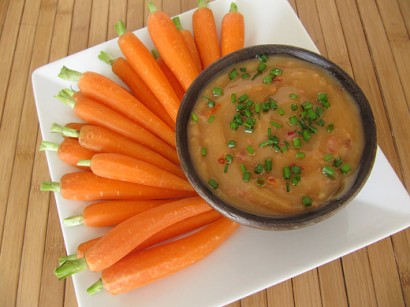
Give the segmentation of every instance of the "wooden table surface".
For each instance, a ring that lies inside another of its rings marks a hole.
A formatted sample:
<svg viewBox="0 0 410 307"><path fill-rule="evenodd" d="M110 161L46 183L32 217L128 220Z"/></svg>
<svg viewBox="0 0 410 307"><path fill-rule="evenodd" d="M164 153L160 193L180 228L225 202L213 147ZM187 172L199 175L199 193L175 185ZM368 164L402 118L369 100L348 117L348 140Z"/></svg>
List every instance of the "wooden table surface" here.
<svg viewBox="0 0 410 307"><path fill-rule="evenodd" d="M31 82L31 74L35 68L115 37L113 26L119 19L125 20L128 29L134 30L145 26L147 17L146 0L0 0L0 108L1 120L0 143L1 171L0 200L0 306L77 306L71 280L58 282L52 272L57 258L65 252L53 194L39 191L39 184L49 178L45 155L37 151L41 140ZM410 0L290 0L292 6L322 54L338 64L354 77L370 100L377 122L379 145L408 191L410 187L410 131L408 127L410 96ZM228 306L395 306L410 306L410 229L406 229L367 247L238 301ZM196 7L196 0L156 0L154 4L172 16Z"/></svg>

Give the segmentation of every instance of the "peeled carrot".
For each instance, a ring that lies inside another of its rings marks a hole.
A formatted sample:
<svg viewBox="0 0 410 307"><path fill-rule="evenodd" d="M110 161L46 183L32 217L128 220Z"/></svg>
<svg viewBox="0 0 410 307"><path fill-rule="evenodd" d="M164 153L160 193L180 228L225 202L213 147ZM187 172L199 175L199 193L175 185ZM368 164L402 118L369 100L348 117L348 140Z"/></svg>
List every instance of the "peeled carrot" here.
<svg viewBox="0 0 410 307"><path fill-rule="evenodd" d="M147 200L143 201L117 200L113 200L109 201L106 201L94 203L89 205L84 208L81 215L72 216L64 219L64 225L69 227L83 224L89 227L103 227L114 226L137 214L170 201L168 200Z"/></svg>
<svg viewBox="0 0 410 307"><path fill-rule="evenodd" d="M92 271L101 271L112 265L125 256L150 237L162 230L182 220L211 210L211 207L203 200L199 197L182 199L164 204L145 211L130 218L111 229L86 252L84 258L66 262L55 270L55 274L59 279L64 278L74 273L88 269Z"/></svg>
<svg viewBox="0 0 410 307"><path fill-rule="evenodd" d="M91 160L83 162L90 165L92 172L98 176L105 178L140 184L153 187L179 190L186 191L195 191L188 181L177 176L158 167L143 161L122 154L108 153L98 153L93 156Z"/></svg>
<svg viewBox="0 0 410 307"><path fill-rule="evenodd" d="M184 174L180 168L156 152L130 139L103 127L92 125L83 125L79 131L70 129L54 124L51 129L55 131L58 130L63 136L66 135L77 136L79 144L83 147L97 153L115 153L124 154L137 159L150 163L174 174L182 178L186 178ZM88 160L92 157L81 159L84 160Z"/></svg>
<svg viewBox="0 0 410 307"><path fill-rule="evenodd" d="M217 33L215 19L212 10L207 7L207 2L204 0L198 0L198 8L193 12L192 19L193 33L198 50L200 55L203 68L207 67L221 57L221 53L220 48L218 35Z"/></svg>
<svg viewBox="0 0 410 307"><path fill-rule="evenodd" d="M166 244L161 245L135 253L130 254L111 266L103 270L101 279L87 289L88 294L93 294L103 289L103 288L112 294L120 294L148 284L179 271L202 260L216 249L232 235L239 225L225 218L221 218L199 231L188 236Z"/></svg>
<svg viewBox="0 0 410 307"><path fill-rule="evenodd" d="M81 92L90 97L102 103L134 121L158 137L162 139L170 145L176 147L175 132L143 104L125 89L115 82L99 73L89 71L82 73L63 67L59 75L60 78L73 81L78 81L78 86Z"/></svg>
<svg viewBox="0 0 410 307"><path fill-rule="evenodd" d="M244 17L238 10L236 4L232 2L230 6L229 12L225 14L222 20L221 27L221 52L223 56L240 49L244 47L245 29L244 21Z"/></svg>
<svg viewBox="0 0 410 307"><path fill-rule="evenodd" d="M180 104L180 101L165 75L147 48L137 36L131 32L127 32L123 23L121 22L116 24L116 30L119 35L118 44L122 52L133 69L138 73L166 110L168 114L175 123L176 121L177 115Z"/></svg>
<svg viewBox="0 0 410 307"><path fill-rule="evenodd" d="M62 161L72 166L79 167L77 168L88 169L85 167L79 166L77 165L78 161L83 160L91 159L96 152L83 147L79 143L77 139L70 138L66 138L59 144L51 142L46 141L42 141L39 150L42 151L54 151L57 153L57 157Z"/></svg>
<svg viewBox="0 0 410 307"><path fill-rule="evenodd" d="M162 70L173 88L177 96L181 101L185 93L185 91L174 74L167 65L156 49L153 49L151 52Z"/></svg>
<svg viewBox="0 0 410 307"><path fill-rule="evenodd" d="M115 59L109 54L101 50L99 58L112 66L112 71L129 87L131 91L135 96L141 102L156 115L161 119L170 127L175 131L175 124L166 111L162 105L158 100L139 75L135 72L126 59L119 57Z"/></svg>
<svg viewBox="0 0 410 307"><path fill-rule="evenodd" d="M74 108L75 114L80 118L91 124L100 126L106 128L143 145L160 154L175 164L179 164L178 157L174 148L161 139L157 137L133 121L110 108L87 96L79 92L74 92L68 89L64 89L56 96L65 103Z"/></svg>
<svg viewBox="0 0 410 307"><path fill-rule="evenodd" d="M69 200L140 200L163 199L173 199L187 197L197 194L192 192L174 190L162 188L151 187L123 181L108 179L100 177L90 172L74 172L65 174L61 177L59 182L43 182L40 187L40 191L45 191L60 192L62 197Z"/></svg>
<svg viewBox="0 0 410 307"><path fill-rule="evenodd" d="M77 131L81 129L81 127L88 124L88 123L72 122L68 123L67 123L63 126L66 128L70 129L77 130ZM62 137L68 137L66 136L62 135L64 136Z"/></svg>
<svg viewBox="0 0 410 307"><path fill-rule="evenodd" d="M200 71L197 68L183 39L176 27L170 18L165 12L157 10L152 2L149 2L148 7L150 14L147 21L147 26L149 34L156 48L159 52L167 65L176 77L183 88L186 91L198 75Z"/></svg>
<svg viewBox="0 0 410 307"><path fill-rule="evenodd" d="M173 17L172 20L176 27L179 31L192 58L196 66L198 71L201 72L203 68L202 67L201 59L195 42L194 37L191 31L184 29L182 25L179 17Z"/></svg>
<svg viewBox="0 0 410 307"><path fill-rule="evenodd" d="M204 226L215 221L222 216L216 210L211 210L183 220L172 225L160 231L146 240L134 249L132 253L142 250L149 247L180 235L186 234L189 232ZM85 254L88 249L98 241L102 237L99 237L86 241L78 245L77 250L75 255L64 256L59 258L59 263L61 264L67 260L72 259L82 258Z"/></svg>

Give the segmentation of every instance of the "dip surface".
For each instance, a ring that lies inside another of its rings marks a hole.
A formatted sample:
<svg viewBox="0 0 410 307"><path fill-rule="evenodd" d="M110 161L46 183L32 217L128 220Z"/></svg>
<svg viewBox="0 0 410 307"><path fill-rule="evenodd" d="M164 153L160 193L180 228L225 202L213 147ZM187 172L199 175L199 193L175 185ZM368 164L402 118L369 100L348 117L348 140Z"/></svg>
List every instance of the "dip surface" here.
<svg viewBox="0 0 410 307"><path fill-rule="evenodd" d="M200 177L216 195L232 205L248 212L272 216L288 215L317 208L344 193L351 185L355 179L363 150L364 134L358 107L339 82L325 71L309 63L292 57L282 56L261 57L238 64L229 68L211 80L199 96L193 108L187 130L189 151L193 163Z"/></svg>

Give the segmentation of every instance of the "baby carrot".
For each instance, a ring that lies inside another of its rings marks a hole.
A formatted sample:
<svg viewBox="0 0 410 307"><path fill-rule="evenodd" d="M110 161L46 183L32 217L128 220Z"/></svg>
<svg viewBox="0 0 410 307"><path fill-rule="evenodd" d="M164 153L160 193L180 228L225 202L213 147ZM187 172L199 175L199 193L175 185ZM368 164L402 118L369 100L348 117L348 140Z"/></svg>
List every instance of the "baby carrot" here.
<svg viewBox="0 0 410 307"><path fill-rule="evenodd" d="M48 150L49 151L54 151L57 153L57 157L62 161L72 166L78 167L84 169L88 169L77 165L78 161L83 160L91 159L96 152L83 147L79 143L77 139L70 138L66 138L59 144L55 143L46 141L42 141L39 150L42 151Z"/></svg>
<svg viewBox="0 0 410 307"><path fill-rule="evenodd" d="M63 89L56 97L73 108L76 115L83 120L91 124L104 127L132 140L139 143L160 154L175 164L179 164L179 162L175 149L164 141L151 133L127 117L124 116L112 109L85 95L80 92L74 92L68 89Z"/></svg>
<svg viewBox="0 0 410 307"><path fill-rule="evenodd" d="M144 200L137 201L125 200L113 200L107 201L97 202L89 205L84 208L81 215L72 216L64 219L63 224L69 227L83 224L89 227L103 227L114 226L137 214L149 209L163 204L170 201L168 200Z"/></svg>
<svg viewBox="0 0 410 307"><path fill-rule="evenodd" d="M123 115L128 117L149 131L165 141L170 145L175 147L175 132L143 104L131 94L117 83L106 77L98 73L89 71L82 73L63 67L59 75L60 78L73 81L78 81L78 86L81 92L115 110Z"/></svg>
<svg viewBox="0 0 410 307"><path fill-rule="evenodd" d="M167 78L169 82L173 88L177 96L181 101L185 93L185 91L181 85L178 80L160 55L157 49L153 49L151 52L157 62Z"/></svg>
<svg viewBox="0 0 410 307"><path fill-rule="evenodd" d="M176 27L179 31L184 40L184 41L193 60L196 66L198 71L201 72L203 68L202 67L201 59L195 42L194 37L191 31L184 29L182 25L179 17L173 17L172 20Z"/></svg>
<svg viewBox="0 0 410 307"><path fill-rule="evenodd" d="M118 44L125 57L133 69L139 74L146 84L165 108L168 114L175 123L176 121L177 115L180 104L180 100L178 98L169 82L159 66L147 48L136 35L131 32L126 31L124 24L120 22L116 24L116 30L119 35Z"/></svg>
<svg viewBox="0 0 410 307"><path fill-rule="evenodd" d="M102 60L108 64L112 65L112 71L129 87L131 91L135 96L141 102L156 115L161 119L170 127L175 131L175 124L166 111L163 106L158 100L152 92L139 75L135 72L126 59L119 57L115 59L109 54L103 51L101 51L98 57Z"/></svg>
<svg viewBox="0 0 410 307"><path fill-rule="evenodd" d="M183 220L172 225L160 231L146 240L138 246L131 252L139 251L149 247L180 235L182 235L211 223L215 221L222 216L216 210L211 210ZM102 237L99 237L86 241L78 245L77 250L75 255L71 255L65 256L59 258L59 263L61 264L70 259L75 259L83 257L87 250L98 241Z"/></svg>
<svg viewBox="0 0 410 307"><path fill-rule="evenodd" d="M101 237L90 249L86 251L84 258L66 262L55 270L56 275L60 279L82 270L88 269L92 271L101 271L112 265L125 256L147 239L167 227L185 219L211 210L211 207L203 200L199 197L182 199L164 204L142 212L130 218L114 227Z"/></svg>
<svg viewBox="0 0 410 307"><path fill-rule="evenodd" d="M83 161L84 164L89 164L93 173L100 177L145 185L154 187L187 191L193 191L191 184L186 180L176 176L171 173L146 162L122 154L108 153L98 153L88 161Z"/></svg>
<svg viewBox="0 0 410 307"><path fill-rule="evenodd" d="M140 200L163 199L173 199L187 197L195 195L196 193L191 192L151 187L123 181L109 179L100 177L90 172L74 172L65 174L61 177L59 182L43 182L40 187L40 191L45 191L60 192L62 197L69 200Z"/></svg>
<svg viewBox="0 0 410 307"><path fill-rule="evenodd" d="M115 153L124 154L143 161L150 163L174 174L182 178L186 178L181 169L173 163L154 151L130 139L103 127L92 125L83 125L79 131L69 130L65 127L60 126L54 123L51 130L55 131L59 131L63 136L67 134L72 136L76 135L78 137L78 141L81 146L94 152L105 153ZM84 160L88 160L92 157L81 159Z"/></svg>
<svg viewBox="0 0 410 307"><path fill-rule="evenodd" d="M157 10L152 2L148 2L148 7L150 14L147 21L147 26L149 34L156 48L159 52L167 65L178 80L185 91L186 91L198 75L199 71L196 66L182 37L174 24L170 18L165 12Z"/></svg>
<svg viewBox="0 0 410 307"><path fill-rule="evenodd" d="M222 20L221 29L221 50L222 56L227 55L227 54L240 49L244 47L244 32L245 34L244 16L238 11L237 6L233 1L230 6L229 12L225 14Z"/></svg>
<svg viewBox="0 0 410 307"><path fill-rule="evenodd" d="M99 291L103 288L112 294L120 294L153 282L183 269L198 262L203 259L215 250L232 235L239 225L225 218L221 218L202 229L188 236L174 241L135 253L130 254L111 266L103 270L101 279L87 289L88 294L93 294Z"/></svg>
<svg viewBox="0 0 410 307"><path fill-rule="evenodd" d="M207 67L221 57L221 54L215 20L212 10L207 7L207 2L204 0L198 0L198 8L194 12L192 16L193 33L198 50L200 55L203 68Z"/></svg>
<svg viewBox="0 0 410 307"><path fill-rule="evenodd" d="M78 131L83 126L88 124L86 123L75 122L72 122L65 124L64 127L70 129L76 130ZM64 135L63 135L63 137L68 137Z"/></svg>

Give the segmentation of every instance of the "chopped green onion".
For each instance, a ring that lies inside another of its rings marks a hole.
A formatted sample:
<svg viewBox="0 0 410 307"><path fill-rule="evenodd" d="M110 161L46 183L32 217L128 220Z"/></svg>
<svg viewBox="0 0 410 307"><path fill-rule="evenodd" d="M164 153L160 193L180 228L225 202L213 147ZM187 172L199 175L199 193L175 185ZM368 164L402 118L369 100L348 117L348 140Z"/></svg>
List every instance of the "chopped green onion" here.
<svg viewBox="0 0 410 307"><path fill-rule="evenodd" d="M302 136L305 141L309 141L311 137L309 130L305 129L302 131Z"/></svg>
<svg viewBox="0 0 410 307"><path fill-rule="evenodd" d="M212 91L214 97L215 96L222 96L223 94L223 89L220 87L214 87Z"/></svg>
<svg viewBox="0 0 410 307"><path fill-rule="evenodd" d="M201 154L204 158L207 154L207 148L206 147L202 147L201 150Z"/></svg>
<svg viewBox="0 0 410 307"><path fill-rule="evenodd" d="M285 110L283 108L279 108L278 111L279 115L281 116L285 115Z"/></svg>
<svg viewBox="0 0 410 307"><path fill-rule="evenodd" d="M250 181L251 173L247 171L246 170L243 174L242 180L245 182L249 182Z"/></svg>
<svg viewBox="0 0 410 307"><path fill-rule="evenodd" d="M250 145L249 144L246 148L247 152L251 155L255 153L254 148Z"/></svg>
<svg viewBox="0 0 410 307"><path fill-rule="evenodd" d="M292 185L295 186L300 182L301 178L299 175L297 175L293 177L292 176L291 181Z"/></svg>
<svg viewBox="0 0 410 307"><path fill-rule="evenodd" d="M254 172L257 174L261 174L264 170L264 166L262 164L258 163L255 167Z"/></svg>
<svg viewBox="0 0 410 307"><path fill-rule="evenodd" d="M234 80L238 75L238 72L235 67L229 74L228 76L230 80Z"/></svg>
<svg viewBox="0 0 410 307"><path fill-rule="evenodd" d="M307 207L312 205L313 201L312 200L309 196L303 196L302 199L302 204Z"/></svg>
<svg viewBox="0 0 410 307"><path fill-rule="evenodd" d="M247 170L244 164L242 164L244 163L240 164L240 166L242 174L244 174Z"/></svg>
<svg viewBox="0 0 410 307"><path fill-rule="evenodd" d="M275 68L271 69L269 73L274 76L278 76L282 74L283 71L279 68Z"/></svg>
<svg viewBox="0 0 410 307"><path fill-rule="evenodd" d="M296 115L294 115L290 117L289 120L289 124L292 125L292 126L297 124L298 123L298 119Z"/></svg>
<svg viewBox="0 0 410 307"><path fill-rule="evenodd" d="M333 155L329 153L330 154L326 154L323 158L324 161L328 162L332 160L333 160Z"/></svg>
<svg viewBox="0 0 410 307"><path fill-rule="evenodd" d="M333 133L334 127L335 129L334 124L329 124L327 127L327 132L331 133L332 131Z"/></svg>
<svg viewBox="0 0 410 307"><path fill-rule="evenodd" d="M320 107L316 107L315 112L319 118L323 113L324 111L324 109Z"/></svg>
<svg viewBox="0 0 410 307"><path fill-rule="evenodd" d="M236 102L236 95L237 94L233 93L231 95L231 102L234 103Z"/></svg>
<svg viewBox="0 0 410 307"><path fill-rule="evenodd" d="M213 189L217 189L219 185L216 181L216 180L212 178L210 179L209 179L208 183Z"/></svg>
<svg viewBox="0 0 410 307"><path fill-rule="evenodd" d="M258 55L256 56L260 62L266 62L268 59L267 55L263 54L262 55Z"/></svg>
<svg viewBox="0 0 410 307"><path fill-rule="evenodd" d="M230 148L235 148L237 143L236 142L235 140L228 140L227 142L227 146Z"/></svg>
<svg viewBox="0 0 410 307"><path fill-rule="evenodd" d="M264 168L266 172L270 172L272 169L272 159L266 159L264 164Z"/></svg>
<svg viewBox="0 0 410 307"><path fill-rule="evenodd" d="M249 96L246 94L244 94L238 97L238 102L242 103L243 102L244 102L249 99Z"/></svg>
<svg viewBox="0 0 410 307"><path fill-rule="evenodd" d="M333 165L333 166L338 167L340 167L343 163L342 159L340 157L335 159L334 158Z"/></svg>
<svg viewBox="0 0 410 307"><path fill-rule="evenodd" d="M342 165L340 168L340 169L343 174L347 174L351 169L350 165L346 163L347 164Z"/></svg>
<svg viewBox="0 0 410 307"><path fill-rule="evenodd" d="M291 172L294 174L301 174L301 167L296 165L292 165L291 168Z"/></svg>
<svg viewBox="0 0 410 307"><path fill-rule="evenodd" d="M262 82L265 84L270 84L274 81L273 80L272 76L268 75L266 76L262 79Z"/></svg>
<svg viewBox="0 0 410 307"><path fill-rule="evenodd" d="M276 128L278 128L276 129L282 128L282 124L281 124L277 122L271 122L271 125Z"/></svg>
<svg viewBox="0 0 410 307"><path fill-rule="evenodd" d="M296 111L298 109L298 105L296 104L291 104L291 106L290 106L292 111Z"/></svg>
<svg viewBox="0 0 410 307"><path fill-rule="evenodd" d="M214 121L215 117L216 116L213 115L209 116L208 121L208 123L212 123Z"/></svg>
<svg viewBox="0 0 410 307"><path fill-rule="evenodd" d="M304 159L305 157L305 153L301 152L297 152L295 156L296 156L297 159Z"/></svg>
<svg viewBox="0 0 410 307"><path fill-rule="evenodd" d="M322 173L328 177L332 177L334 173L334 169L331 167L327 165L325 165L322 169Z"/></svg>
<svg viewBox="0 0 410 307"><path fill-rule="evenodd" d="M230 163L226 163L224 164L224 168L223 172L226 173L228 172L229 164Z"/></svg>
<svg viewBox="0 0 410 307"><path fill-rule="evenodd" d="M247 70L246 67L240 67L239 70L244 73L248 71Z"/></svg>
<svg viewBox="0 0 410 307"><path fill-rule="evenodd" d="M297 99L299 97L298 94L294 93L290 93L289 96L289 98L293 99Z"/></svg>
<svg viewBox="0 0 410 307"><path fill-rule="evenodd" d="M225 157L225 161L229 164L231 164L233 160L233 155L229 154L226 154Z"/></svg>
<svg viewBox="0 0 410 307"><path fill-rule="evenodd" d="M192 121L197 122L198 122L199 119L196 113L192 112L191 117Z"/></svg>
<svg viewBox="0 0 410 307"><path fill-rule="evenodd" d="M250 74L248 73L244 73L241 75L242 79L248 79L250 76Z"/></svg>
<svg viewBox="0 0 410 307"><path fill-rule="evenodd" d="M257 72L260 73L261 73L265 70L267 66L265 62L260 62L257 68Z"/></svg>
<svg viewBox="0 0 410 307"><path fill-rule="evenodd" d="M261 110L261 105L259 104L255 104L255 113L259 114Z"/></svg>
<svg viewBox="0 0 410 307"><path fill-rule="evenodd" d="M298 149L301 148L301 143L302 145L301 139L299 137L295 137L294 139L293 137L293 147Z"/></svg>
<svg viewBox="0 0 410 307"><path fill-rule="evenodd" d="M290 179L291 175L291 171L290 166L284 166L282 170L284 180L285 179Z"/></svg>
<svg viewBox="0 0 410 307"><path fill-rule="evenodd" d="M289 182L286 182L285 186L286 188L286 192L290 192L290 186Z"/></svg>
<svg viewBox="0 0 410 307"><path fill-rule="evenodd" d="M302 106L304 110L307 110L312 108L313 106L313 104L311 102L307 101L303 103Z"/></svg>
<svg viewBox="0 0 410 307"><path fill-rule="evenodd" d="M322 119L320 119L316 121L316 123L317 125L322 127L326 125L326 122Z"/></svg>

